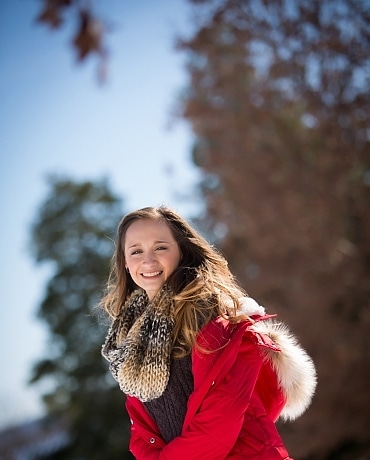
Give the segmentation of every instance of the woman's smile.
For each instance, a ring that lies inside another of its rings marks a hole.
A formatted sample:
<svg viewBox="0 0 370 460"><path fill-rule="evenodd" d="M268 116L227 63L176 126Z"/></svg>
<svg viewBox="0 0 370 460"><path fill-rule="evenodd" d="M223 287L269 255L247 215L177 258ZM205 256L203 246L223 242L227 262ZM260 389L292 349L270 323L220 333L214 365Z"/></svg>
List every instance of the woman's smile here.
<svg viewBox="0 0 370 460"><path fill-rule="evenodd" d="M158 272L146 273L142 273L142 276L145 277L154 277L159 275L164 272L160 271L156 271Z"/></svg>

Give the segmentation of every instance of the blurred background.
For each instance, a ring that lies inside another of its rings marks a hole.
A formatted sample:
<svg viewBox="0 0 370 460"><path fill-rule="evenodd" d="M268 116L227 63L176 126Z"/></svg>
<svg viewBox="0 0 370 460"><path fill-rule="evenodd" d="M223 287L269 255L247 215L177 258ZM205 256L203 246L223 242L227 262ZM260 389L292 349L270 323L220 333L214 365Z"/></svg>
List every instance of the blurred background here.
<svg viewBox="0 0 370 460"><path fill-rule="evenodd" d="M369 334L370 314L370 0L310 0L164 0L150 1L4 0L0 5L0 149L2 237L1 316L0 459L73 459L132 458L127 450L129 432L123 396L108 373L99 351L108 325L95 309L107 277L117 222L127 212L142 206L168 204L191 221L226 254L234 273L250 294L292 328L317 365L319 385L311 407L296 423L279 424L279 430L295 460L370 460Z"/></svg>

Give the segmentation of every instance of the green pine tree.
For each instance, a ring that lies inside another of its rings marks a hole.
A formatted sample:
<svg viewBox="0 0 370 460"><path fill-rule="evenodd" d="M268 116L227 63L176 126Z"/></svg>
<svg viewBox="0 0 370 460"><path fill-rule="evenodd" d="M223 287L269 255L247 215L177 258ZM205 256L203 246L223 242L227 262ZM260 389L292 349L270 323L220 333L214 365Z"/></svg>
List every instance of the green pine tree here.
<svg viewBox="0 0 370 460"><path fill-rule="evenodd" d="M132 458L127 449L129 428L127 416L124 407L124 396L110 375L100 352L108 324L107 320L95 313L107 279L114 247L115 230L122 213L122 201L110 189L106 181L94 182L76 182L66 178L50 177L49 182L49 194L41 205L32 229L32 251L37 262L50 264L51 272L45 294L38 311L38 317L45 322L49 330L50 338L45 358L34 365L31 383L40 383L44 391L43 398L48 414L61 417L68 423L72 444L62 455L62 459L86 459L91 460Z"/></svg>

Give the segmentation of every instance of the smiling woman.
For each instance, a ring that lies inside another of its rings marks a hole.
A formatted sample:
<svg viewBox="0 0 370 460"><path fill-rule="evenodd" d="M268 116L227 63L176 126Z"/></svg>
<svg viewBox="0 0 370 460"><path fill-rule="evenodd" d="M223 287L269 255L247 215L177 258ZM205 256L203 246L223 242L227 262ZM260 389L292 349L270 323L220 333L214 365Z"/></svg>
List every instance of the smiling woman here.
<svg viewBox="0 0 370 460"><path fill-rule="evenodd" d="M107 294L101 303L113 320L102 349L103 356L109 361L111 373L127 396L126 405L131 421L130 450L138 460L202 459L207 460L242 459L257 460L290 460L289 456L275 426L275 421L281 416L286 419L293 419L302 414L310 402L316 385L315 368L310 358L293 337L281 324L274 323L261 306L247 296L235 280L224 257L175 212L165 207L140 209L125 216L118 226L116 250Z"/></svg>
<svg viewBox="0 0 370 460"><path fill-rule="evenodd" d="M134 282L140 287L145 290L150 300L152 299L179 264L181 256L179 247L168 225L162 220L143 219L132 223L127 230L123 243L126 262L126 269L130 274Z"/></svg>

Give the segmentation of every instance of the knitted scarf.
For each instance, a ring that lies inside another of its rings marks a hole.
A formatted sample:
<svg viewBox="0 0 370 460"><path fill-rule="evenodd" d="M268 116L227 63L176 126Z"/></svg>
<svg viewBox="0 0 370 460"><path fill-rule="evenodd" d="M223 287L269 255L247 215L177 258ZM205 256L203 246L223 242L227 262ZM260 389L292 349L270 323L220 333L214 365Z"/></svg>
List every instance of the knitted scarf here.
<svg viewBox="0 0 370 460"><path fill-rule="evenodd" d="M157 398L162 395L167 385L169 378L172 343L172 333L174 324L173 315L174 303L172 295L165 285L150 302L145 291L140 289L133 292L123 306L119 315L113 322L109 330L104 344L102 348L102 354L110 364L109 368L114 378L118 382L121 389L125 394L136 397L144 402Z"/></svg>

